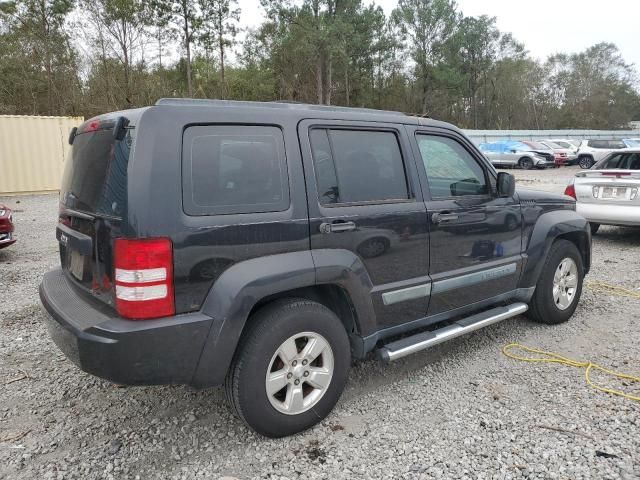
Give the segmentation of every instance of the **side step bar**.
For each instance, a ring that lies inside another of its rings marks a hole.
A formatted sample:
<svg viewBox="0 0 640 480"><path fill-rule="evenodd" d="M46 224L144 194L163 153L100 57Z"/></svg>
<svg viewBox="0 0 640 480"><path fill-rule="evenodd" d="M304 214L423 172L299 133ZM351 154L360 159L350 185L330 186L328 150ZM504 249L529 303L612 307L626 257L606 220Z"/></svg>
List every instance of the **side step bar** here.
<svg viewBox="0 0 640 480"><path fill-rule="evenodd" d="M438 330L424 332L389 343L377 350L378 357L387 363L401 358L479 329L526 312L528 308L527 304L519 302L507 306L494 308L459 320Z"/></svg>

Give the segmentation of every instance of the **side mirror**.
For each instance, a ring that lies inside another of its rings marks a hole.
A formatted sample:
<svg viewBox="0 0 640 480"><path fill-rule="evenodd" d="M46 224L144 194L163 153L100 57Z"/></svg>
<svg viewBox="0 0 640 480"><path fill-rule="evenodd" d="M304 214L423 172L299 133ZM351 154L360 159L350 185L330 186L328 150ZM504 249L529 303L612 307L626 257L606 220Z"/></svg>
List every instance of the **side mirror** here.
<svg viewBox="0 0 640 480"><path fill-rule="evenodd" d="M515 178L512 174L504 172L499 172L497 179L497 190L498 196L503 197L512 197L515 192Z"/></svg>

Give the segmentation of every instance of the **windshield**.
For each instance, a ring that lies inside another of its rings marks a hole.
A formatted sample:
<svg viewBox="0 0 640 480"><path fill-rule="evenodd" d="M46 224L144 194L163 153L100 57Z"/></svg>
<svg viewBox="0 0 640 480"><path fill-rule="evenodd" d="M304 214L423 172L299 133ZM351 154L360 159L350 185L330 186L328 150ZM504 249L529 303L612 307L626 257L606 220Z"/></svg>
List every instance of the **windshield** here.
<svg viewBox="0 0 640 480"><path fill-rule="evenodd" d="M543 142L543 144L552 149L561 149L566 148L568 147L563 147L560 145L556 143L547 141L548 142Z"/></svg>

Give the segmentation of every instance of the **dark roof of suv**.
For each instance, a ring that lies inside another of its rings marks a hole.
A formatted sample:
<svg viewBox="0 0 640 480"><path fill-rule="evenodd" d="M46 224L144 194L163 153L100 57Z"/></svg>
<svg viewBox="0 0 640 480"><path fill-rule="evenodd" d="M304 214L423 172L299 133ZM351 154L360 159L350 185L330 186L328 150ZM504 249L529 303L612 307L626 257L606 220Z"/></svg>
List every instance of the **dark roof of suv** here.
<svg viewBox="0 0 640 480"><path fill-rule="evenodd" d="M441 121L410 115L396 111L389 111L364 108L319 105L288 102L264 102L242 101L199 99L177 98L161 98L155 104L156 106L186 108L223 108L246 109L248 113L257 109L271 109L280 113L310 118L319 117L337 120L352 120L397 123L438 127L457 130L455 126Z"/></svg>

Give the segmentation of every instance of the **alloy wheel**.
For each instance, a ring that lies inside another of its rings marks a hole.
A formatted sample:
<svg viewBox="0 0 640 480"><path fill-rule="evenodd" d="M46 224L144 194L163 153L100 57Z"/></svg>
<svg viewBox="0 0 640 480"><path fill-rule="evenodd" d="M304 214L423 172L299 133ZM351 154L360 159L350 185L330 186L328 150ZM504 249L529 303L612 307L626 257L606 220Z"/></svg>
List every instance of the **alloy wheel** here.
<svg viewBox="0 0 640 480"><path fill-rule="evenodd" d="M566 310L572 304L576 294L578 285L578 271L576 263L572 258L566 257L559 264L554 274L553 283L553 297L556 307L561 310Z"/></svg>
<svg viewBox="0 0 640 480"><path fill-rule="evenodd" d="M289 415L297 415L310 409L318 403L329 387L333 375L334 365L334 357L333 352L327 340L319 334L312 332L302 332L292 336L283 342L274 354L268 366L265 382L266 393L272 406L279 412Z"/></svg>

